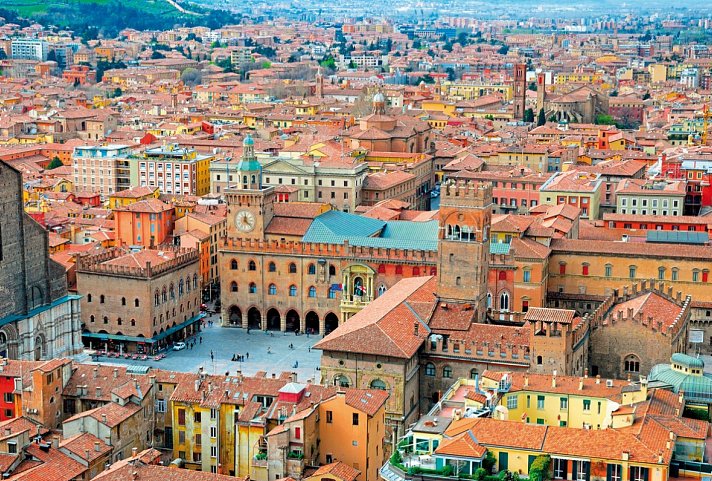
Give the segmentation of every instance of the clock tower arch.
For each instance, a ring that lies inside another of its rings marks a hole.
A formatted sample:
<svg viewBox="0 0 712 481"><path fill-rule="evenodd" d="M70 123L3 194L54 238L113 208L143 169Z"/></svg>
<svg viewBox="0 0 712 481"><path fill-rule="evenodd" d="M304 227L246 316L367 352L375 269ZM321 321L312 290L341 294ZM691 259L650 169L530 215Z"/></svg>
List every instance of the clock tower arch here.
<svg viewBox="0 0 712 481"><path fill-rule="evenodd" d="M235 185L229 185L225 192L225 196L228 207L227 212L227 220L228 238L238 238L265 240L265 229L274 216L274 207L275 197L274 186L262 186L262 168L254 153L254 141L249 134L243 142L243 152L235 173L237 182Z"/></svg>

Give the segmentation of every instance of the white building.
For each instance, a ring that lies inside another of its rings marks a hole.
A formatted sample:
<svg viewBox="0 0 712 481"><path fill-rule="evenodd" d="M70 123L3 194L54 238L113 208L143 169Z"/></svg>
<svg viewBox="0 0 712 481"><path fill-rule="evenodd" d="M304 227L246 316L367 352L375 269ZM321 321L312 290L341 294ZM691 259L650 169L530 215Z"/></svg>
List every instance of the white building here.
<svg viewBox="0 0 712 481"><path fill-rule="evenodd" d="M20 39L13 39L11 43L11 58L16 59L46 61L48 56L48 45L44 40L37 39L18 38Z"/></svg>

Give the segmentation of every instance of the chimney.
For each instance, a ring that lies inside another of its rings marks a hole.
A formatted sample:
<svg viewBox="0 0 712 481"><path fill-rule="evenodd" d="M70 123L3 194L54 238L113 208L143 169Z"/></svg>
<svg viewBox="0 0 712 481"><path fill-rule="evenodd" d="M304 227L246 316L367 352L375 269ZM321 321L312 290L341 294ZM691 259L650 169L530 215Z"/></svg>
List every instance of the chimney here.
<svg viewBox="0 0 712 481"><path fill-rule="evenodd" d="M661 464L663 463L664 459L664 458L662 454L659 454L658 459L658 463Z"/></svg>
<svg viewBox="0 0 712 481"><path fill-rule="evenodd" d="M134 481L139 479L138 478L139 476L137 471L133 471L135 472L132 472L132 478Z"/></svg>
<svg viewBox="0 0 712 481"><path fill-rule="evenodd" d="M94 450L97 452L101 451L100 450L100 443L99 441L95 441L94 444Z"/></svg>
<svg viewBox="0 0 712 481"><path fill-rule="evenodd" d="M524 380L524 387L528 387L529 383L528 375L526 374L525 373Z"/></svg>
<svg viewBox="0 0 712 481"><path fill-rule="evenodd" d="M585 368L584 371L584 378L588 378L589 372L588 368Z"/></svg>
<svg viewBox="0 0 712 481"><path fill-rule="evenodd" d="M596 375L596 384L600 384L601 379L600 375Z"/></svg>
<svg viewBox="0 0 712 481"><path fill-rule="evenodd" d="M52 447L56 449L60 448L59 447L59 440L60 440L59 436L56 436L56 435L52 437Z"/></svg>
<svg viewBox="0 0 712 481"><path fill-rule="evenodd" d="M196 379L194 382L194 387L196 392L198 392L200 387L200 380Z"/></svg>
<svg viewBox="0 0 712 481"><path fill-rule="evenodd" d="M669 450L671 449L671 442L669 439L666 443L666 449Z"/></svg>
<svg viewBox="0 0 712 481"><path fill-rule="evenodd" d="M5 427L5 435L8 436L12 433L11 428L7 427L6 429Z"/></svg>
<svg viewBox="0 0 712 481"><path fill-rule="evenodd" d="M555 370L553 371L552 380L552 388L556 388L556 379L557 371Z"/></svg>
<svg viewBox="0 0 712 481"><path fill-rule="evenodd" d="M114 368L113 371L113 375L114 379L118 378L118 368Z"/></svg>
<svg viewBox="0 0 712 481"><path fill-rule="evenodd" d="M580 378L579 383L579 390L583 390L584 384L584 378Z"/></svg>
<svg viewBox="0 0 712 481"><path fill-rule="evenodd" d="M624 461L628 461L629 459L629 452L627 451L623 451L622 454L622 460Z"/></svg>
<svg viewBox="0 0 712 481"><path fill-rule="evenodd" d="M106 424L107 422L107 418L106 414L102 414L101 416L102 420L102 423Z"/></svg>
<svg viewBox="0 0 712 481"><path fill-rule="evenodd" d="M674 440L675 436L675 435L673 431L669 431L669 440L672 441Z"/></svg>
<svg viewBox="0 0 712 481"><path fill-rule="evenodd" d="M414 336L416 336L416 338L419 334L419 325L418 321L414 321Z"/></svg>
<svg viewBox="0 0 712 481"><path fill-rule="evenodd" d="M682 293L681 291L677 291L676 296L676 300L679 302L681 302L682 297Z"/></svg>
<svg viewBox="0 0 712 481"><path fill-rule="evenodd" d="M94 367L93 370L93 377L96 379L98 376L98 367Z"/></svg>
<svg viewBox="0 0 712 481"><path fill-rule="evenodd" d="M137 457L138 449L137 447L133 447L132 450L132 458L136 458Z"/></svg>
<svg viewBox="0 0 712 481"><path fill-rule="evenodd" d="M684 391L682 390L679 391L678 401L680 404L684 404Z"/></svg>

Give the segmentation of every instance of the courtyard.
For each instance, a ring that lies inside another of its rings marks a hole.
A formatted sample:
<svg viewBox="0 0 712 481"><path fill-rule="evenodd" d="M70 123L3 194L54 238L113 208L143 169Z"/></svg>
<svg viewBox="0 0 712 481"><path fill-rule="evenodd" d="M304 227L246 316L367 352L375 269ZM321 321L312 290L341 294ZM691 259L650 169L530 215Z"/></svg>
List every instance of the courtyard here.
<svg viewBox="0 0 712 481"><path fill-rule="evenodd" d="M197 335L185 340L191 347L178 351L169 350L161 361L147 360L114 359L102 356L94 363L103 364L137 365L182 372L197 372L201 366L211 374L223 374L228 371L232 374L239 370L245 375L250 376L260 371L266 371L268 376L272 374L278 375L282 372L297 372L299 382L305 382L311 378L316 382L320 382L319 364L321 351L309 349L322 337L270 331L247 331L240 328L224 328L219 325L219 315L206 318L206 326ZM232 361L233 355L246 356L243 362ZM214 321L211 326L208 321Z"/></svg>

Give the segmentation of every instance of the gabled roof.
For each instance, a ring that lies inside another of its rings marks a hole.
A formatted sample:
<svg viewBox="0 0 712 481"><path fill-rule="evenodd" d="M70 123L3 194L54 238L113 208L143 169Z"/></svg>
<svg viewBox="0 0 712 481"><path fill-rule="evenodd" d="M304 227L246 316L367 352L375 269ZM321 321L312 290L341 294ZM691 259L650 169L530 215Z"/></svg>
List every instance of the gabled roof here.
<svg viewBox="0 0 712 481"><path fill-rule="evenodd" d="M420 347L428 333L427 322L435 302L436 281L434 277L415 277L401 280L393 287L316 344L314 348L326 351L353 352L408 359L414 355ZM418 335L415 334L414 324L419 324Z"/></svg>

